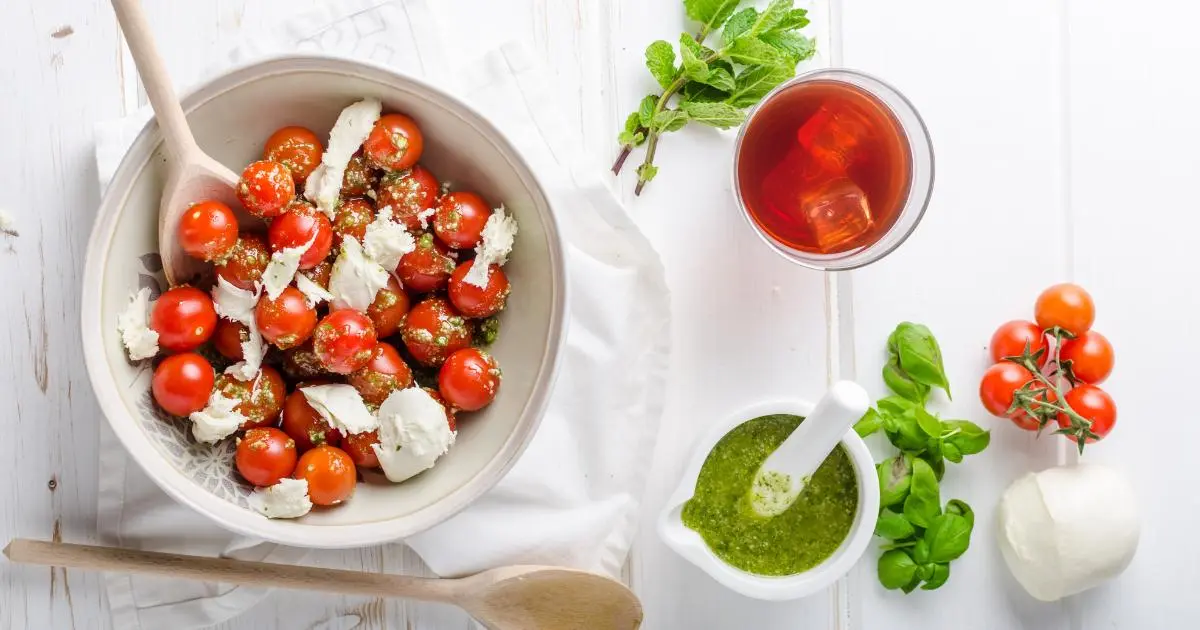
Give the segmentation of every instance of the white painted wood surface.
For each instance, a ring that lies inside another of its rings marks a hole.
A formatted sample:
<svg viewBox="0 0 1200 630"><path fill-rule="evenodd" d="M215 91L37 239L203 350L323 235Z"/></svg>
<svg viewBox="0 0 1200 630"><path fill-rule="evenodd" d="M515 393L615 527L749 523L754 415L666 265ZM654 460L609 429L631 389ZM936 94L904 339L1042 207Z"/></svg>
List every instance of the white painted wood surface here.
<svg viewBox="0 0 1200 630"><path fill-rule="evenodd" d="M1191 479L1189 438L1200 435L1176 395L1190 388L1187 356L1200 348L1190 317L1200 307L1190 270L1191 232L1200 223L1181 191L1198 170L1200 94L1189 81L1200 43L1191 33L1200 9L1187 3L1151 0L1134 7L1109 0L987 3L832 0L814 7L823 60L874 72L906 91L927 119L938 157L936 190L928 216L908 244L879 265L833 279L793 267L764 249L731 207L728 172L731 138L705 130L686 130L661 145L662 174L629 209L661 250L673 292L675 350L668 406L631 571L634 586L646 601L648 630L854 628L1123 629L1200 626L1200 612L1189 603L1200 577L1190 553L1189 521L1200 514L1200 501L1182 489ZM941 340L956 398L938 409L994 428L990 450L948 472L944 493L970 501L980 516L974 543L941 591L903 596L877 586L873 551L850 577L824 594L790 604L761 604L730 594L659 545L650 526L694 438L714 419L756 398L791 395L815 398L833 376L854 376L878 393L884 337L903 318L928 323ZM0 73L9 92L0 102L0 165L6 192L0 206L16 218L19 238L0 237L0 422L0 458L9 472L0 485L0 541L15 536L94 542L97 424L102 422L78 354L79 271L98 193L92 156L91 125L137 107L142 99L107 0L0 2ZM1087 284L1099 303L1098 327L1118 345L1118 366L1110 387L1122 411L1118 428L1087 457L1127 467L1144 501L1145 527L1140 553L1121 582L1055 605L1038 604L1023 594L1007 574L992 540L992 510L1003 488L1019 474L1067 460L1067 450L987 418L975 398L988 336L1005 319L1028 316L1042 287L1066 278ZM564 112L599 167L612 157L614 130L650 86L640 52L653 38L673 39L684 23L675 0L442 0L431 3L454 37L451 53L465 60L511 37L524 41L548 64ZM322 0L145 1L172 72L193 75L242 31ZM450 609L389 601L279 593L224 628L267 630L305 628L467 628L467 620ZM97 575L0 565L0 629L108 628L104 597ZM323 566L381 571L420 571L412 553L367 549L315 554ZM630 200L630 177L617 184ZM1150 386L1150 366L1163 368Z"/></svg>

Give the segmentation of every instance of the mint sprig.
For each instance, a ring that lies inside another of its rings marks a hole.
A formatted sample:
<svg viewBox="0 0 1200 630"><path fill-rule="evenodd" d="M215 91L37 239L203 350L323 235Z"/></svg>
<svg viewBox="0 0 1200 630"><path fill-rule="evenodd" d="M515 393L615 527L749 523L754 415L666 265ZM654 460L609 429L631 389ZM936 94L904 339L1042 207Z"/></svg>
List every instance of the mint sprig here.
<svg viewBox="0 0 1200 630"><path fill-rule="evenodd" d="M720 129L736 127L745 121L745 109L756 104L772 89L794 76L797 63L811 57L815 51L814 41L797 32L809 23L806 10L794 7L794 0L774 0L762 11L752 8L738 9L743 0L682 0L686 14L700 25L697 34L682 33L677 47L664 40L655 41L645 50L645 64L663 92L648 95L628 118L618 137L620 151L612 170L618 175L634 148L645 145L645 157L637 169L638 179L634 194L639 194L659 171L654 161L658 143L664 133L676 131L693 122Z"/></svg>

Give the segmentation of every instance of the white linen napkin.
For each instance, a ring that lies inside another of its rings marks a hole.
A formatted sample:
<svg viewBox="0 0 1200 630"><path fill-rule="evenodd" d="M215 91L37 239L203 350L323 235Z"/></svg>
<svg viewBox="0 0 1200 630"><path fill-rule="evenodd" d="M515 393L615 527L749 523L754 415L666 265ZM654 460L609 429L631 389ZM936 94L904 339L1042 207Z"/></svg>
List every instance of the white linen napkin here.
<svg viewBox="0 0 1200 630"><path fill-rule="evenodd" d="M434 80L464 97L507 133L539 175L556 209L568 252L569 324L562 368L543 424L520 461L492 491L450 521L406 541L438 575L460 575L510 563L559 564L618 574L630 547L661 414L669 348L669 300L662 267L656 252L578 149L567 143L541 71L519 45L504 46L455 74L438 67L438 29L423 0L344 0L291 19L267 33L249 33L227 62L238 63L285 51L317 51L367 59ZM106 424L102 428L98 530L106 542L127 547L294 563L304 557L305 551L236 536L172 501L129 458ZM115 628L193 628L219 623L244 611L267 595L259 589L112 574L105 580ZM96 150L103 187L150 113L142 110L129 118L98 125Z"/></svg>

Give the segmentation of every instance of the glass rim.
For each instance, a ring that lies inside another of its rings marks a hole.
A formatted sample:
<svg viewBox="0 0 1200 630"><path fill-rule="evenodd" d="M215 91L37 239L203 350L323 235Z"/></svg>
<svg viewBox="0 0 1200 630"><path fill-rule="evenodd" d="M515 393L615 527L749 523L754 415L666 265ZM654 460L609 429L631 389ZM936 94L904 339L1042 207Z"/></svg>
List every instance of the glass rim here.
<svg viewBox="0 0 1200 630"><path fill-rule="evenodd" d="M751 109L736 135L732 165L732 172L734 196L742 216L758 237L774 251L795 264L819 271L847 271L867 266L887 256L907 241L921 221L931 201L936 171L934 150L927 125L914 104L895 86L869 73L845 67L830 67L814 69L797 75L772 89ZM919 207L909 207L914 195L917 167L912 168L909 177L909 195L900 211L895 224L872 244L847 254L822 255L802 251L781 242L770 234L754 220L747 206L740 187L740 162L742 145L748 129L763 107L781 92L801 83L822 78L842 82L872 94L894 115L906 139L910 156L915 160L914 143L921 142L928 152L929 183ZM920 137L915 139L897 110L882 99L875 89L842 79L837 75L849 75L875 84L900 101L912 116ZM911 224L891 242L877 249L901 224L906 215L912 217Z"/></svg>

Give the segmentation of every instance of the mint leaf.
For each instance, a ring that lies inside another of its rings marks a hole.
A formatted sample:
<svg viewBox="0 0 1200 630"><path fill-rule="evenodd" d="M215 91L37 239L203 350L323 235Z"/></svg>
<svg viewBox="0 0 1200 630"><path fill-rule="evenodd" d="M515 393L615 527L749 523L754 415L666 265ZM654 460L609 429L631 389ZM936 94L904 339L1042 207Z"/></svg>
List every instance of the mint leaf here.
<svg viewBox="0 0 1200 630"><path fill-rule="evenodd" d="M682 62L684 76L691 80L704 82L709 74L709 69L705 61L701 59L703 52L700 45L688 34L681 34L680 46L680 54Z"/></svg>
<svg viewBox="0 0 1200 630"><path fill-rule="evenodd" d="M665 110L660 112L654 117L653 124L653 128L658 131L677 131L686 125L689 115L686 111L676 110Z"/></svg>
<svg viewBox="0 0 1200 630"><path fill-rule="evenodd" d="M710 30L715 30L732 15L741 0L684 0L684 6L688 17L701 23Z"/></svg>
<svg viewBox="0 0 1200 630"><path fill-rule="evenodd" d="M637 169L637 173L641 182L648 182L654 179L658 172L658 168L652 164L642 164Z"/></svg>
<svg viewBox="0 0 1200 630"><path fill-rule="evenodd" d="M747 8L733 15L726 24L722 32L722 41L727 46L749 30L757 22L759 15L757 10L753 8Z"/></svg>
<svg viewBox="0 0 1200 630"><path fill-rule="evenodd" d="M775 29L790 13L793 9L793 0L773 0L768 6L760 15L747 34L750 36L757 36Z"/></svg>
<svg viewBox="0 0 1200 630"><path fill-rule="evenodd" d="M794 76L794 71L782 66L770 65L749 67L745 69L736 77L735 86L726 102L736 107L747 107L755 104L773 89Z"/></svg>
<svg viewBox="0 0 1200 630"><path fill-rule="evenodd" d="M681 93L683 100L691 102L725 102L729 97L729 92L721 90L715 87L698 82L689 82L684 87Z"/></svg>
<svg viewBox="0 0 1200 630"><path fill-rule="evenodd" d="M635 112L628 117L625 123L624 131L632 134L638 131L641 126L639 114Z"/></svg>
<svg viewBox="0 0 1200 630"><path fill-rule="evenodd" d="M639 146L645 142L645 134L639 131L635 132L623 131L618 136L618 143L623 146Z"/></svg>
<svg viewBox="0 0 1200 630"><path fill-rule="evenodd" d="M760 40L784 54L794 64L809 58L815 53L815 42L809 38L793 32L772 32L760 36Z"/></svg>
<svg viewBox="0 0 1200 630"><path fill-rule="evenodd" d="M645 63L650 72L662 88L666 89L674 81L676 72L674 50L670 43L662 40L658 40L649 45L645 52Z"/></svg>
<svg viewBox="0 0 1200 630"><path fill-rule="evenodd" d="M774 47L755 37L744 35L736 39L728 49L728 54L733 61L745 65L783 66L786 62L786 57Z"/></svg>
<svg viewBox="0 0 1200 630"><path fill-rule="evenodd" d="M641 126L649 128L652 124L654 112L658 99L655 95L647 95L640 104L638 115Z"/></svg>
<svg viewBox="0 0 1200 630"><path fill-rule="evenodd" d="M693 121L709 126L721 129L727 129L741 124L744 120L745 116L741 109L727 103L709 103L683 102L680 106Z"/></svg>
<svg viewBox="0 0 1200 630"><path fill-rule="evenodd" d="M731 92L735 87L735 80L731 71L721 67L712 67L705 78L701 80L697 79L700 83L705 84L723 92Z"/></svg>
<svg viewBox="0 0 1200 630"><path fill-rule="evenodd" d="M795 8L790 10L771 30L771 32L790 31L798 29L808 25L810 21L807 17L807 10L799 8Z"/></svg>

